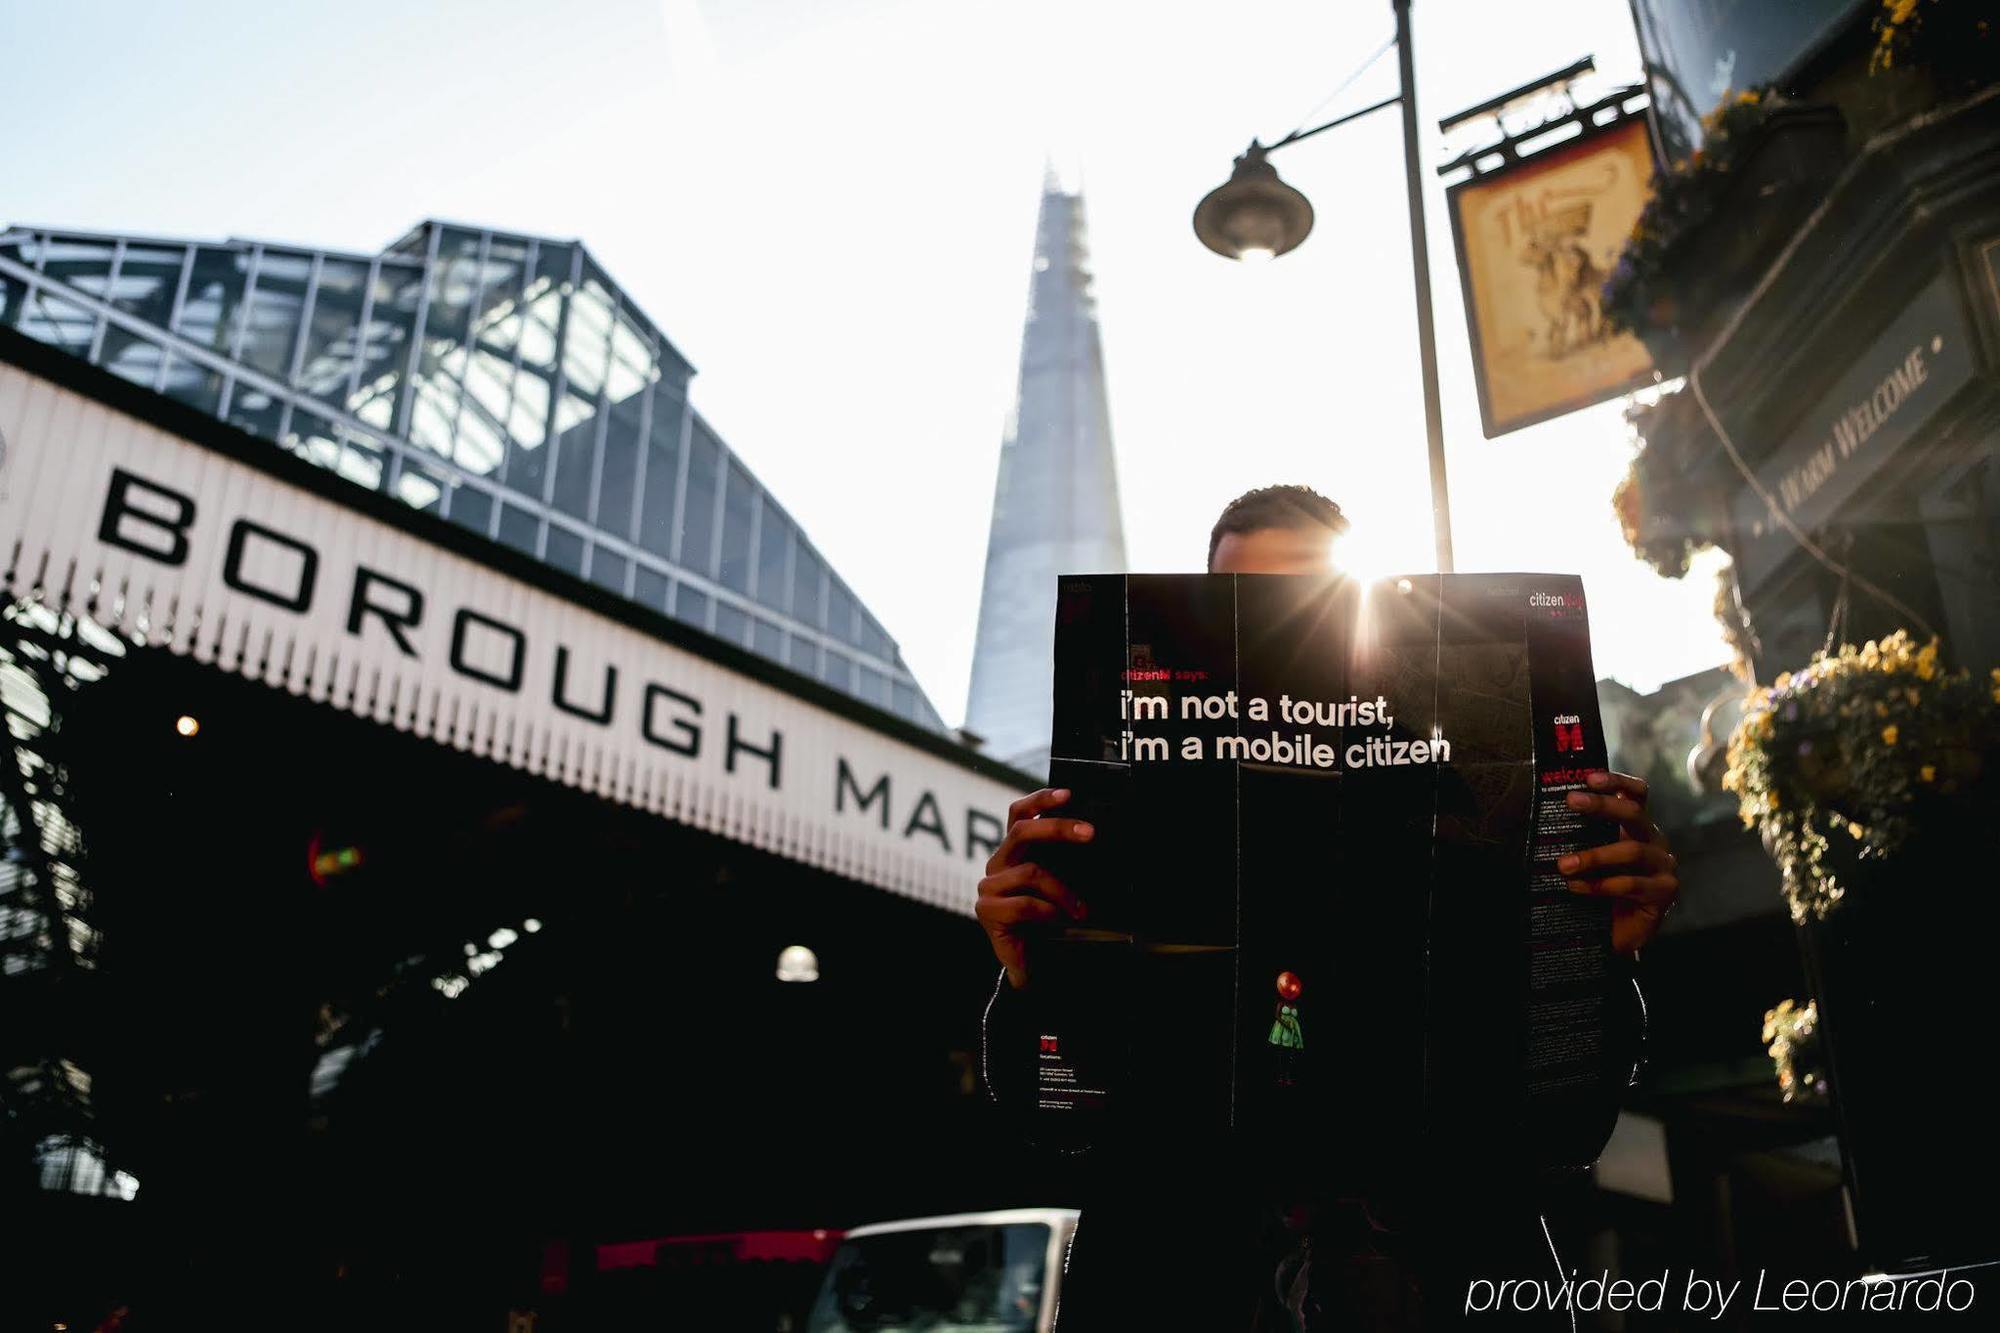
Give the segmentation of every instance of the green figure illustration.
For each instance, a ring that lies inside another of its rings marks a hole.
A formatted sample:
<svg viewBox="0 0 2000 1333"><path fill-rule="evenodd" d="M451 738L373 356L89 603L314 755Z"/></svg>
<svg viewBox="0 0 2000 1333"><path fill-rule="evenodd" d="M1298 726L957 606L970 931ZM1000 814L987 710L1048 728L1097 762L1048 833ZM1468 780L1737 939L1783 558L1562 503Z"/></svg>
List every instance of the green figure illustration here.
<svg viewBox="0 0 2000 1333"><path fill-rule="evenodd" d="M1268 1039L1269 1044L1277 1049L1277 1083L1281 1086L1292 1086L1297 1082L1300 1057L1304 1045L1303 1034L1296 1002L1302 992L1302 982L1293 972L1283 970L1275 980L1279 1001Z"/></svg>

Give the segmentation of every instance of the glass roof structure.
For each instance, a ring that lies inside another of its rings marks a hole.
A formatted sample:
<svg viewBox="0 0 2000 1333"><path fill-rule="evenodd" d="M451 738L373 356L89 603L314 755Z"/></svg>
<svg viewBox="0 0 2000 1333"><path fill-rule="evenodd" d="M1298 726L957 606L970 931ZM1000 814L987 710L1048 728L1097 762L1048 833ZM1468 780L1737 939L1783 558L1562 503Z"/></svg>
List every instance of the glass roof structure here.
<svg viewBox="0 0 2000 1333"><path fill-rule="evenodd" d="M578 243L426 221L377 255L345 253L246 240L188 241L17 227L0 230L0 323L225 421L351 481L434 514L932 730L948 730L903 663L898 647L770 494L689 404L690 364Z"/></svg>

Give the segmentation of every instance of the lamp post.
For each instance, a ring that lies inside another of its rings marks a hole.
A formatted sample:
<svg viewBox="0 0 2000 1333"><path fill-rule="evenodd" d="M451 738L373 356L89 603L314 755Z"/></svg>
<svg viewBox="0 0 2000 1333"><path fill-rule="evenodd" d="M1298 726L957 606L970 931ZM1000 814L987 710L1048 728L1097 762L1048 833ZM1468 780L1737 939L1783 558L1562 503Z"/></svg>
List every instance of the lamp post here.
<svg viewBox="0 0 2000 1333"><path fill-rule="evenodd" d="M1410 20L1411 0L1394 0L1400 83L1398 95L1307 130L1296 131L1268 147L1254 140L1235 163L1230 180L1203 198L1194 213L1194 230L1203 244L1225 257L1250 262L1272 259L1298 246L1312 229L1313 209L1304 195L1281 180L1266 159L1271 152L1394 105L1401 108L1416 309L1428 447L1437 566L1442 573L1454 568L1426 231L1418 151L1416 98Z"/></svg>

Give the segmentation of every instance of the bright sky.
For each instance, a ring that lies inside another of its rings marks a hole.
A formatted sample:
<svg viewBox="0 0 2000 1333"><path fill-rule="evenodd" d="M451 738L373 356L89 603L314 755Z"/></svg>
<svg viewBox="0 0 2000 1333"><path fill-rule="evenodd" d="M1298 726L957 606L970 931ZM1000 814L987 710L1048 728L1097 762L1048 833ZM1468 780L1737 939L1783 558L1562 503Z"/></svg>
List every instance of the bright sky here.
<svg viewBox="0 0 2000 1333"><path fill-rule="evenodd" d="M1281 137L1393 32L1390 0L626 0L344 0L340 5L0 0L10 50L8 99L15 112L0 220L202 238L237 235L372 251L427 215L583 240L698 368L694 400L877 614L948 721L963 715L998 445L1013 391L1042 166L1050 154L1085 183L1130 556L1135 570L1196 570L1220 504L1251 485L1303 480L1338 498L1384 571L1431 568L1428 491L1398 124L1391 110L1284 151L1273 163L1315 202L1319 224L1302 249L1260 269L1227 263L1199 247L1188 216L1252 136ZM1459 568L1581 571L1588 583L1599 672L1643 689L1723 660L1708 562L1680 583L1658 579L1624 547L1608 502L1630 452L1616 402L1489 442L1481 437L1443 190L1430 181L1427 202ZM1486 0L1415 0L1419 100L1433 164L1435 120L1591 53L1608 75L1637 75L1627 0L1502 5ZM1316 119L1394 93L1393 54Z"/></svg>

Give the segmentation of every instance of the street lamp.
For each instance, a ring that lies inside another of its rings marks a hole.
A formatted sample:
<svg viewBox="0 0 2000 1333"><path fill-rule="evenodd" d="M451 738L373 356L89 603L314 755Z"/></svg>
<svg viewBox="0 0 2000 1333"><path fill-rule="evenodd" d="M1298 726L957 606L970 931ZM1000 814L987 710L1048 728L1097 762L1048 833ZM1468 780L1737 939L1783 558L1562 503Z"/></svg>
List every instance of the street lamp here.
<svg viewBox="0 0 2000 1333"><path fill-rule="evenodd" d="M1265 159L1269 150L1254 140L1244 154L1236 159L1230 180L1207 195L1197 207L1193 223L1198 238L1212 250L1227 257L1247 262L1267 261L1296 247L1309 233L1315 219L1311 205L1302 193L1282 181Z"/></svg>
<svg viewBox="0 0 2000 1333"><path fill-rule="evenodd" d="M1204 197L1194 212L1194 230L1204 245L1225 257L1252 262L1267 260L1297 247L1311 231L1314 210L1303 194L1281 180L1266 159L1270 153L1395 104L1401 107L1417 320L1427 432L1437 566L1442 573L1454 569L1426 233L1418 153L1416 97L1410 24L1410 0L1394 0L1400 79L1399 94L1316 127L1292 133L1268 147L1255 140L1235 163L1230 180Z"/></svg>

